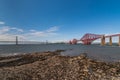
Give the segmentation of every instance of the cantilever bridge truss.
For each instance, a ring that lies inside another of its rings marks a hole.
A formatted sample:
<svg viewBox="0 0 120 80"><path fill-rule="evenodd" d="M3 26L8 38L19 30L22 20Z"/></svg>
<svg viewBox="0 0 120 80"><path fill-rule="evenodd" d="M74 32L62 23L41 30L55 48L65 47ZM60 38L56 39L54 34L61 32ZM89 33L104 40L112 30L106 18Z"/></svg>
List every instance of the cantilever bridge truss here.
<svg viewBox="0 0 120 80"><path fill-rule="evenodd" d="M101 38L102 35L92 34L88 33L84 35L80 40L81 41L85 44L88 45L90 44L95 40L99 38Z"/></svg>
<svg viewBox="0 0 120 80"><path fill-rule="evenodd" d="M105 42L105 38L108 38L109 36L110 40L110 45L112 43L112 39L111 41L112 37L119 36L119 45L120 43L120 34L106 35L108 36L96 34L86 33L82 38L78 40L76 39L70 40L69 43L72 44L76 44L80 41L82 41L84 43L82 44L89 45L95 40L101 38L101 43L104 44Z"/></svg>

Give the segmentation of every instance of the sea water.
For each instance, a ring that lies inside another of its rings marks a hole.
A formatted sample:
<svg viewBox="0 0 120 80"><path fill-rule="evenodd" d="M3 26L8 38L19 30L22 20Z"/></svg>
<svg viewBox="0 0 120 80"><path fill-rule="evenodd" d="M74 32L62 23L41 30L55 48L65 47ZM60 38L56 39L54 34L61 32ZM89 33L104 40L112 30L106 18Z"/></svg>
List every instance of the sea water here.
<svg viewBox="0 0 120 80"><path fill-rule="evenodd" d="M85 45L79 44L75 45L65 44L27 44L11 45L13 44L9 45L11 44L7 45L8 44L4 45L0 45L0 55L2 56L13 55L25 53L41 52L51 51L62 50L66 50L63 52L61 52L61 55L66 56L77 56L81 54L82 53L87 53L87 56L91 58L102 60L107 61L119 61L120 59L120 47L118 46L108 46L92 45Z"/></svg>

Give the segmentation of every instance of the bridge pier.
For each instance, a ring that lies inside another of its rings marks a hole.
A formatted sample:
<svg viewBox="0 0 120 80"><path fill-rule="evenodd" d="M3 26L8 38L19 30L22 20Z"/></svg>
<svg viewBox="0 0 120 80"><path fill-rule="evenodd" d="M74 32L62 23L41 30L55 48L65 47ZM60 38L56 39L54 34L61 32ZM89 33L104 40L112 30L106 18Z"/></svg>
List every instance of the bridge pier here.
<svg viewBox="0 0 120 80"><path fill-rule="evenodd" d="M101 39L101 45L104 46L105 44L105 36L102 36ZM112 36L110 36L109 39L109 45L112 46ZM120 35L119 38L118 44L120 47Z"/></svg>
<svg viewBox="0 0 120 80"><path fill-rule="evenodd" d="M112 37L110 35L109 40L109 45L112 46Z"/></svg>
<svg viewBox="0 0 120 80"><path fill-rule="evenodd" d="M120 34L119 36L119 40L118 44L120 47Z"/></svg>
<svg viewBox="0 0 120 80"><path fill-rule="evenodd" d="M101 39L101 45L104 46L105 44L105 36L102 36Z"/></svg>

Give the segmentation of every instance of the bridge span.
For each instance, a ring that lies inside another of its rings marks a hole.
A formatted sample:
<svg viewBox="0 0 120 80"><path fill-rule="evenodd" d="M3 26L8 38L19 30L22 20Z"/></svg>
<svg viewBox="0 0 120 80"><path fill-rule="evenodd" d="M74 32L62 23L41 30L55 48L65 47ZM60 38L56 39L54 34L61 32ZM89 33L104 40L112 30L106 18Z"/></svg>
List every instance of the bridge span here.
<svg viewBox="0 0 120 80"><path fill-rule="evenodd" d="M120 34L104 35L95 34L87 33L80 39L74 39L69 41L70 44L76 44L80 41L83 41L81 42L85 45L89 45L94 41L98 39L101 39L101 45L105 45L106 44L105 41L106 38L109 38L109 45L112 45L112 37L114 37L118 36L119 37L118 44L120 47Z"/></svg>

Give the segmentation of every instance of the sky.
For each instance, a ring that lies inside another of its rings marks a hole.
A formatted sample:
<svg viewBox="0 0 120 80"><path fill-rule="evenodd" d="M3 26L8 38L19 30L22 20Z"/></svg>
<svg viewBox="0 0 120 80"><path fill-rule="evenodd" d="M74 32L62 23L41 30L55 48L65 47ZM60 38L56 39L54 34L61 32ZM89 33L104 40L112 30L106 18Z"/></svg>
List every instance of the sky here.
<svg viewBox="0 0 120 80"><path fill-rule="evenodd" d="M103 34L111 34L120 33L120 1L118 0L0 0L0 40L15 40L15 36L18 36L20 41L21 40L38 41L49 41L53 42L62 41L66 41L70 40L74 38L79 39L86 33Z"/></svg>

